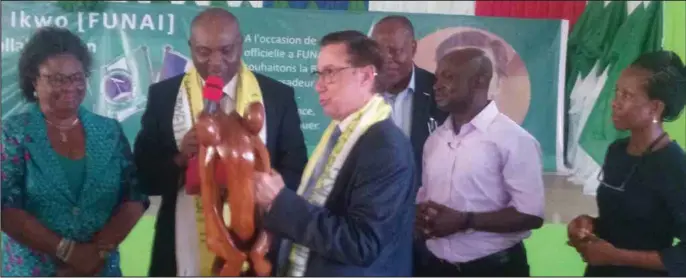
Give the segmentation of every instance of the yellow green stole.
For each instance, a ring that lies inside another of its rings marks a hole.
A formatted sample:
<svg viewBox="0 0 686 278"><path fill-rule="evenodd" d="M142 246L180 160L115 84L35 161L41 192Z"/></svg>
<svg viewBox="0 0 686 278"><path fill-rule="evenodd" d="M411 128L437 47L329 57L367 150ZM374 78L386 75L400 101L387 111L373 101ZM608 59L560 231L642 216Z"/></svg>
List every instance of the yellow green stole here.
<svg viewBox="0 0 686 278"><path fill-rule="evenodd" d="M236 92L236 111L242 116L250 103L255 102L263 103L262 94L259 84L255 76L243 62L237 74L238 78ZM194 196L196 224L198 235L198 249L200 258L200 276L212 276L211 270L215 255L208 249L205 227L205 218L203 213L201 196ZM198 72L193 68L186 73L182 81L182 86L185 88L192 118L194 124L197 117L203 109L203 99L201 78ZM230 215L227 204L224 208L225 223L230 226Z"/></svg>
<svg viewBox="0 0 686 278"><path fill-rule="evenodd" d="M374 95L370 101L361 109L349 116L350 123L346 125L327 160L322 174L318 177L314 188L308 196L304 196L312 174L317 163L322 157L334 129L341 123L337 121L332 121L324 133L308 162L303 174L299 188L297 193L313 205L320 206L324 205L332 189L338 173L350 152L359 138L366 132L369 127L388 118L391 113L391 108L380 95ZM293 244L289 258L290 264L288 269L287 276L303 276L309 256L309 248L298 244Z"/></svg>

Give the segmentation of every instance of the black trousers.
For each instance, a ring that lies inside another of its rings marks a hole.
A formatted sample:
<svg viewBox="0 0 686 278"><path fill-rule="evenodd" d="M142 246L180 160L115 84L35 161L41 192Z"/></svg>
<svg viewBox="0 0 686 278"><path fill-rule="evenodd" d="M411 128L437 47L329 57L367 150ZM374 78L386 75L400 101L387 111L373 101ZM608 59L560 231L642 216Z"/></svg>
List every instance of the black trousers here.
<svg viewBox="0 0 686 278"><path fill-rule="evenodd" d="M419 250L414 254L417 256L424 256L415 259L415 276L424 277L493 277L497 276L518 277L526 277L530 276L530 269L528 262L524 245L520 242L514 246L502 251L465 263L451 263L436 257L427 250Z"/></svg>

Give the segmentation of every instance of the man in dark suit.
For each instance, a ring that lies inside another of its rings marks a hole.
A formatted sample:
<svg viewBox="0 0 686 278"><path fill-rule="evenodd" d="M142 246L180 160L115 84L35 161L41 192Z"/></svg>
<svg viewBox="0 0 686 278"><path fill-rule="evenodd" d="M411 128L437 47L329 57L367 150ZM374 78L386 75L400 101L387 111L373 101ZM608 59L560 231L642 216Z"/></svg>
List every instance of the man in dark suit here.
<svg viewBox="0 0 686 278"><path fill-rule="evenodd" d="M405 16L392 15L384 18L375 24L371 36L382 48L385 54L384 59L385 66L383 80L388 88L383 94L393 109L392 119L411 140L419 175L420 177L424 144L430 133L442 123L448 115L436 107L435 103L433 86L436 79L434 74L416 66L413 61L417 46L412 23Z"/></svg>
<svg viewBox="0 0 686 278"><path fill-rule="evenodd" d="M198 276L197 257L198 244L193 202L186 202L189 198L181 188L188 159L196 154L198 146L191 124L184 127L180 122L191 116L181 112L184 103L188 103L183 87L184 74L152 85L149 92L147 107L142 119L142 128L135 142L135 157L142 185L150 195L163 196L157 219L152 258L149 276ZM201 82L210 75L219 76L226 82L221 108L228 112L235 109L237 92L237 79L242 80L241 68L254 76L261 92L266 116L266 145L269 150L272 166L283 175L287 187L294 190L298 185L307 157L305 144L292 88L263 75L247 71L241 63L242 39L237 19L226 10L214 8L203 11L193 20L189 45L194 66ZM180 230L191 227L185 236ZM272 260L278 252L271 252Z"/></svg>
<svg viewBox="0 0 686 278"><path fill-rule="evenodd" d="M264 224L267 229L292 241L283 245L279 259L287 276L411 276L412 242L416 173L410 142L390 118L391 108L376 92L382 91L376 78L383 65L380 49L374 41L358 31L342 31L326 35L320 42L321 48L317 64L316 90L325 113L333 119L310 160L297 194L284 188L284 181L277 173L256 175L256 202L267 210Z"/></svg>

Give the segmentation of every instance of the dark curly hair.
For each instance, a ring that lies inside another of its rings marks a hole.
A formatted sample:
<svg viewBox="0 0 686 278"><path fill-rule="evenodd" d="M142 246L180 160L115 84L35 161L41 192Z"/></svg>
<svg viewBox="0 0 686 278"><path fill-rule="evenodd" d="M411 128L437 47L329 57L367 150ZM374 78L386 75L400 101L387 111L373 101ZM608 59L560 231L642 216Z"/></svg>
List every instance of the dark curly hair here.
<svg viewBox="0 0 686 278"><path fill-rule="evenodd" d="M70 54L80 61L87 77L89 75L92 64L92 57L86 44L75 34L67 29L50 26L41 28L36 31L25 45L21 52L18 65L19 81L20 88L25 99L30 102L35 102L37 99L34 94L35 90L34 84L39 74L39 66L48 59L55 56L63 54Z"/></svg>
<svg viewBox="0 0 686 278"><path fill-rule="evenodd" d="M665 107L662 116L663 121L667 122L676 120L686 106L686 68L678 55L671 51L657 51L642 54L639 58L632 63L632 66L640 68L652 72L652 76L650 77L646 86L646 90L649 98L653 100L659 100L663 102Z"/></svg>

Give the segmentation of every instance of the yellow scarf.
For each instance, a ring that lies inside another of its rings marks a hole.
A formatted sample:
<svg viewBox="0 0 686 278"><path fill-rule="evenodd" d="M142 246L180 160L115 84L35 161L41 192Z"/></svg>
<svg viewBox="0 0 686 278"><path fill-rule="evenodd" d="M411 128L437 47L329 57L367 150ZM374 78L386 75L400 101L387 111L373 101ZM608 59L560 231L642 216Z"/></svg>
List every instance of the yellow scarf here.
<svg viewBox="0 0 686 278"><path fill-rule="evenodd" d="M369 127L388 118L391 113L391 108L382 97L375 95L363 108L349 116L351 121L342 132L326 162L325 167L321 175L317 179L314 188L308 196L304 196L313 173L315 166L322 157L334 130L340 122L332 121L324 133L308 162L302 176L300 185L297 193L304 198L310 203L316 206L323 206L328 198L337 176L347 157L359 138L366 132ZM309 255L309 248L298 244L293 244L289 258L290 264L288 269L287 276L303 276L306 268Z"/></svg>
<svg viewBox="0 0 686 278"><path fill-rule="evenodd" d="M237 73L238 77L236 92L236 110L242 117L245 110L250 103L255 102L263 103L262 94L259 84L255 76L242 61L240 68ZM205 228L205 218L203 213L201 196L194 196L196 220L196 225L198 233L198 247L200 259L200 276L212 276L211 270L215 255L208 249ZM193 68L186 73L181 84L185 87L194 123L199 113L204 109L201 78L197 70ZM225 205L224 209L225 223L230 226L230 221L228 209L228 205Z"/></svg>

